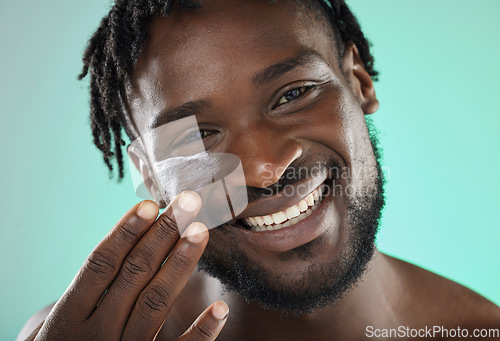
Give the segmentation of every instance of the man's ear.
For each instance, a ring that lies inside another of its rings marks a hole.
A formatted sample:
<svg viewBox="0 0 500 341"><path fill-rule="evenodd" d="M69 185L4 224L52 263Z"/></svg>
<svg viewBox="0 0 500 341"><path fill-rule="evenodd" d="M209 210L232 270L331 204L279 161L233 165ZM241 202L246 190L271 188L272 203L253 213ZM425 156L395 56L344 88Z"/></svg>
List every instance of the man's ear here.
<svg viewBox="0 0 500 341"><path fill-rule="evenodd" d="M366 70L360 56L357 48L355 44L351 42L346 42L344 53L342 60L342 70L345 77L360 105L365 115L375 113L379 107L379 103L376 97L373 81L370 75Z"/></svg>
<svg viewBox="0 0 500 341"><path fill-rule="evenodd" d="M133 181L136 192L137 195L142 198L147 198L150 196L158 204L160 208L165 208L166 204L162 198L159 190L154 179L152 172L149 167L147 159L144 154L140 149L133 145L129 145L127 149L128 156L140 175L136 176L142 178Z"/></svg>

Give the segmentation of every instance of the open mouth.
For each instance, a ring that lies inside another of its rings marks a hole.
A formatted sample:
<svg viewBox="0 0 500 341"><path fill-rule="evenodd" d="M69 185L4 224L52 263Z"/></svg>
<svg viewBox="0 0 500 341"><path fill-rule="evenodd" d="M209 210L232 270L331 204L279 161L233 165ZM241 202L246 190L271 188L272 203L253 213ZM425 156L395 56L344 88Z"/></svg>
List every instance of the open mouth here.
<svg viewBox="0 0 500 341"><path fill-rule="evenodd" d="M324 182L300 201L284 210L267 215L250 217L241 219L245 228L256 232L260 232L277 230L289 227L294 225L308 217L318 208L323 199L326 188Z"/></svg>

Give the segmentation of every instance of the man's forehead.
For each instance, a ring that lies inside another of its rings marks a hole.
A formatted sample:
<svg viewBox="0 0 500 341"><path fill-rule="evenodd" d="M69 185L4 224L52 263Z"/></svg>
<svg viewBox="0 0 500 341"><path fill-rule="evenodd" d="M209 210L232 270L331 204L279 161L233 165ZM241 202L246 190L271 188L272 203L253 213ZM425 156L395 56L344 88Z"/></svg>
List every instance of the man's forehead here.
<svg viewBox="0 0 500 341"><path fill-rule="evenodd" d="M267 0L248 1L234 0L210 0L204 1L201 8L186 10L177 7L169 14L168 18L158 17L152 19L148 31L148 39L142 49L131 76L139 75L149 68L152 74L157 74L158 67L165 68L172 64L171 70L176 70L185 66L189 67L191 72L193 65L186 62L193 52L200 52L196 56L205 66L211 61L207 59L209 52L226 57L227 65L232 60L232 52L244 51L246 55L255 50L263 55L269 55L272 60L272 52L288 49L295 44L309 47L314 44L318 44L318 38L324 33L331 28L316 16L312 17L310 10L300 9L294 0L278 1L272 4ZM246 65L243 55L238 55L237 61L239 65ZM327 46L329 50L335 49L335 45L328 41ZM273 43L271 45L263 45L265 41ZM170 61L167 65L164 60ZM317 49L318 45L312 48Z"/></svg>
<svg viewBox="0 0 500 341"><path fill-rule="evenodd" d="M304 20L309 13L298 11L293 1L282 1L272 4L265 0L253 2L243 1L225 1L218 0L204 2L202 8L191 10L175 9L168 18L154 18L150 26L148 40L141 53L132 74L132 90L129 94L136 103L133 107L155 104L150 114L169 103L170 107L183 104L175 102L174 98L182 97L184 101L195 100L215 92L219 92L227 86L242 81L249 84L256 72L265 67L296 56L304 51L318 51L327 60L332 61L337 55L334 44L323 23L317 23Z"/></svg>

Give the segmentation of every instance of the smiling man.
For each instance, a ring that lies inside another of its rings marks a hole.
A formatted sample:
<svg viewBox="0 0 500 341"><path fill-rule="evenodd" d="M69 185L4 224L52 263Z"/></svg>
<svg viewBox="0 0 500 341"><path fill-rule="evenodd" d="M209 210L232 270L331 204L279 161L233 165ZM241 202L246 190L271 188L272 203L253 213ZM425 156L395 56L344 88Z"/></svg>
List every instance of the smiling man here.
<svg viewBox="0 0 500 341"><path fill-rule="evenodd" d="M161 200L157 182L146 183L159 205L169 205L157 219L158 205L148 200L133 207L94 250L66 292L53 308L40 313L25 329L31 331L42 320L29 339L136 339L227 340L358 340L369 338L415 339L415 330L421 338L473 337L475 330L498 330L500 326L500 309L485 299L455 283L378 252L374 244L384 200L383 181L376 135L368 116L379 109L372 78L376 76L368 44L356 20L343 1L295 0L265 1L208 0L201 2L151 1L118 1L92 38L84 57L85 66L82 78L91 73L91 113L94 141L111 170L111 156L116 156L121 177L123 173L121 129L125 130L132 140L146 136L153 129L183 118L196 116L197 134L208 153L225 153L239 156L244 173L249 205L233 219L208 232L203 224L192 222L181 239L177 227L180 217L188 222L196 221L197 214L205 204L196 193L187 191L171 200ZM195 169L179 169L175 177L191 177ZM146 180L148 168L138 167ZM153 148L165 148L157 138Z"/></svg>

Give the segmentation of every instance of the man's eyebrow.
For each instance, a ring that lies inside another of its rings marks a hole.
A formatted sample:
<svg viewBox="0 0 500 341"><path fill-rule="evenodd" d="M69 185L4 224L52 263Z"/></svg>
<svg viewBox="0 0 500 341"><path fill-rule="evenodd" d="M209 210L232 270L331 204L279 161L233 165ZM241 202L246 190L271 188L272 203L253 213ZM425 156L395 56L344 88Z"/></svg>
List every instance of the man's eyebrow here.
<svg viewBox="0 0 500 341"><path fill-rule="evenodd" d="M263 70L256 73L252 78L252 83L258 86L271 81L297 68L313 61L319 60L324 61L323 57L319 52L312 50L305 50L300 52L297 56L293 57L287 59L272 65ZM185 103L175 108L161 112L153 121L150 126L150 130L165 124L187 117L200 114L205 110L211 107L210 102L203 100L198 100Z"/></svg>
<svg viewBox="0 0 500 341"><path fill-rule="evenodd" d="M161 112L153 121L150 125L149 129L153 129L168 123L187 117L201 114L205 110L211 107L210 103L203 100L193 101L185 103L175 108Z"/></svg>
<svg viewBox="0 0 500 341"><path fill-rule="evenodd" d="M306 51L301 51L298 55L272 65L263 70L258 72L254 75L252 79L252 83L258 86L271 81L298 67L302 66L305 64L318 59L322 61L324 60L320 53L316 51L312 50L304 50Z"/></svg>

